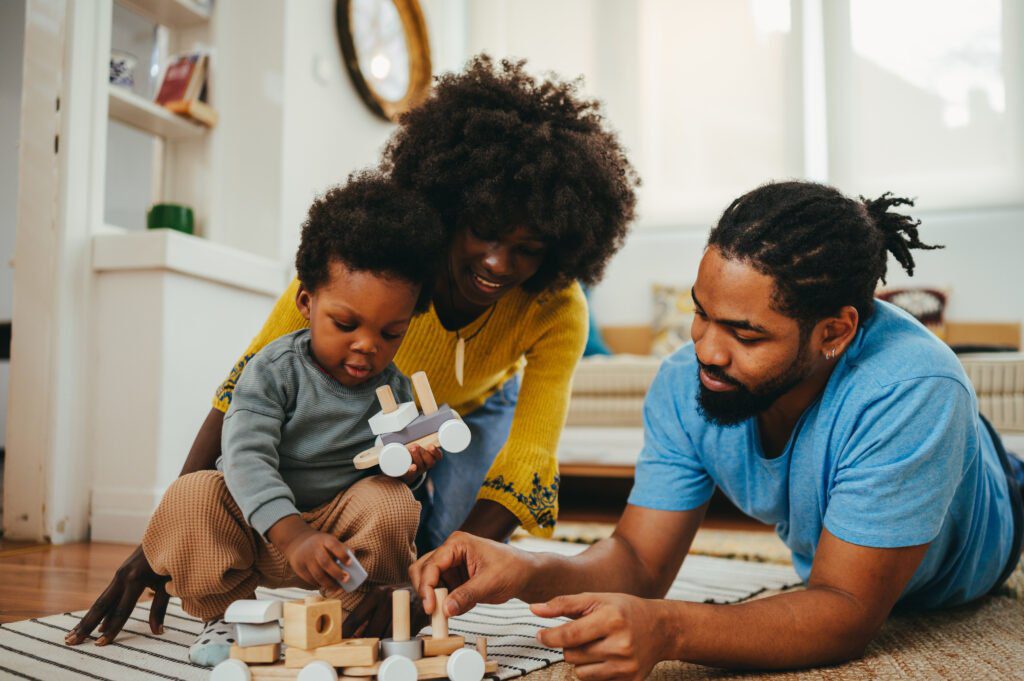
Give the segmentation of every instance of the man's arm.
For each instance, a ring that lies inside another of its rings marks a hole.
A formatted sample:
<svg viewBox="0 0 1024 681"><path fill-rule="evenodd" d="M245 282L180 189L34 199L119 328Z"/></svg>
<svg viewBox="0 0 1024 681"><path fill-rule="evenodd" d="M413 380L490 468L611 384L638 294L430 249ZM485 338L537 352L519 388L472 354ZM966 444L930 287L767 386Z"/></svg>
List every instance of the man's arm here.
<svg viewBox="0 0 1024 681"><path fill-rule="evenodd" d="M543 601L558 595L586 591L619 591L652 597L664 595L676 575L704 515L706 505L694 510L678 512L660 511L629 505L623 514L612 537L599 542L579 555L570 557L546 553L530 553L461 532L454 533L441 547L420 559L410 569L410 575L428 613L434 612L433 588L443 583L452 590L444 606L449 617L467 611L478 603L500 603L515 597L531 602Z"/></svg>
<svg viewBox="0 0 1024 681"><path fill-rule="evenodd" d="M534 607L536 614L549 617L565 615L578 619L571 623L539 633L539 639L546 645L565 649L566 661L575 664L581 679L611 673L644 676L657 661L673 659L729 668L794 668L836 663L859 657L882 625L925 554L928 545L889 549L866 548L845 542L823 530L807 589L734 605L713 605L666 601L647 601L611 594L585 594L562 597Z"/></svg>

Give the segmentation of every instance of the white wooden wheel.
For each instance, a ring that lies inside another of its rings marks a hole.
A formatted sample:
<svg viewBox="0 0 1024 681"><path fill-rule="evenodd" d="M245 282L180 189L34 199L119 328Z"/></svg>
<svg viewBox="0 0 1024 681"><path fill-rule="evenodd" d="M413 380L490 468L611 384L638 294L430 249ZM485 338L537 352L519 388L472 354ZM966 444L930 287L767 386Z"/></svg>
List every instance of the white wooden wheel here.
<svg viewBox="0 0 1024 681"><path fill-rule="evenodd" d="M328 662L321 660L314 660L303 667L297 677L297 681L338 681L338 675L336 670Z"/></svg>
<svg viewBox="0 0 1024 681"><path fill-rule="evenodd" d="M406 657L395 655L384 660L380 665L377 674L378 681L416 681L418 677L418 671L414 662Z"/></svg>
<svg viewBox="0 0 1024 681"><path fill-rule="evenodd" d="M482 681L485 671L485 662L480 654L474 649L464 648L454 652L448 659L446 666L447 675L451 681Z"/></svg>
<svg viewBox="0 0 1024 681"><path fill-rule="evenodd" d="M396 443L390 443L381 449L379 457L379 465L382 472L391 477L399 477L405 474L412 463L412 457L404 445Z"/></svg>
<svg viewBox="0 0 1024 681"><path fill-rule="evenodd" d="M453 419L443 423L438 430L438 436L441 447L448 452L457 453L463 451L469 446L471 439L471 433L467 424L460 419Z"/></svg>
<svg viewBox="0 0 1024 681"><path fill-rule="evenodd" d="M251 681L251 672L247 664L241 660L230 658L220 663L214 667L210 675L210 681Z"/></svg>

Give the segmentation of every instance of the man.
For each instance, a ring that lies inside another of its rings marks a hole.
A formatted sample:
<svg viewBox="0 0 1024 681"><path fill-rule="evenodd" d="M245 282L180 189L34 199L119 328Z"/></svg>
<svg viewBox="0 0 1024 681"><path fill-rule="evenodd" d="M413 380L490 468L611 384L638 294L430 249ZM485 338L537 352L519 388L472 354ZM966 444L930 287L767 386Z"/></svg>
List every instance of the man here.
<svg viewBox="0 0 1024 681"><path fill-rule="evenodd" d="M976 395L954 354L910 316L872 298L891 252L909 274L913 272L912 249L933 248L919 241L916 221L888 209L911 202L886 195L873 201L848 199L830 187L798 181L763 186L732 202L711 234L692 293L697 310L692 342L665 361L645 401L645 441L630 502L613 535L576 557L533 554L459 533L409 571L429 613L436 606L430 588L442 581L455 588L442 606L452 616L480 603L522 598L542 617L567 616L576 621L539 633L543 644L561 648L581 679L643 678L659 660L672 659L729 667L788 668L835 663L860 656L895 605L928 609L955 605L983 596L1003 583L1021 555L1021 491L997 436L978 415ZM745 513L776 526L807 589L734 605L712 605L649 599L664 597L688 550L716 485Z"/></svg>

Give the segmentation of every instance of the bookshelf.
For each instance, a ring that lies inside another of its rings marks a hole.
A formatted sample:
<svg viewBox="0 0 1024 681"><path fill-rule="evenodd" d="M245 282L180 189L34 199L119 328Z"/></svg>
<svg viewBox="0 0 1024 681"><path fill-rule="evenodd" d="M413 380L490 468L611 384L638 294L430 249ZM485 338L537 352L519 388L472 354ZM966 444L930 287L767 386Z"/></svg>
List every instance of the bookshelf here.
<svg viewBox="0 0 1024 681"><path fill-rule="evenodd" d="M210 10L206 7L190 0L117 0L123 5L139 13L150 17L157 23L173 29L178 28L186 28L204 24L210 20Z"/></svg>
<svg viewBox="0 0 1024 681"><path fill-rule="evenodd" d="M111 118L153 135L171 141L200 138L207 133L208 128L173 113L161 106L119 86L108 85L108 111Z"/></svg>

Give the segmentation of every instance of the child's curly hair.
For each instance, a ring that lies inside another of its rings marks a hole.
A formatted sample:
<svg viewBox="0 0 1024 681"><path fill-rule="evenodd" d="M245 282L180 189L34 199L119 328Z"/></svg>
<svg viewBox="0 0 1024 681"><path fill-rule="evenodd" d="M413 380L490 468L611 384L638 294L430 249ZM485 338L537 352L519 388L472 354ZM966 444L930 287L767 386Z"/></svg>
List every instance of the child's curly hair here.
<svg viewBox="0 0 1024 681"><path fill-rule="evenodd" d="M422 286L415 310L421 313L428 308L438 267L449 244L450 239L437 214L416 192L400 188L379 170L366 170L351 174L346 184L332 188L313 202L303 225L295 263L299 280L306 289L312 291L329 281L329 264L336 259L352 270L373 272L395 277Z"/></svg>
<svg viewBox="0 0 1024 681"><path fill-rule="evenodd" d="M580 96L577 82L562 82L554 78L539 81L525 71L525 61L495 63L488 55L475 56L462 73L441 75L428 101L402 116L400 126L384 152L383 167L399 184L419 190L440 213L447 227L454 230L472 227L484 236L498 234L526 225L548 244L544 263L523 288L532 292L560 289L577 279L588 285L599 281L611 256L621 247L635 212L637 177L614 133L605 128L600 103Z"/></svg>

